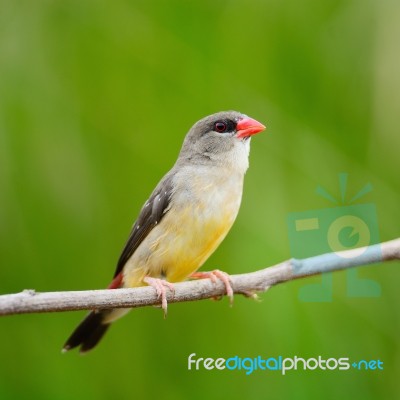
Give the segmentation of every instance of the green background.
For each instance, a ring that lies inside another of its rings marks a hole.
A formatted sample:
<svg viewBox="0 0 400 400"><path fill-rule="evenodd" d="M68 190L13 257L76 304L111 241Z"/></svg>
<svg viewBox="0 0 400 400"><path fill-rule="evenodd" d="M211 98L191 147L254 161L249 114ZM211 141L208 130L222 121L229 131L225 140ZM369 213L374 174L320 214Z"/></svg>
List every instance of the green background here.
<svg viewBox="0 0 400 400"><path fill-rule="evenodd" d="M348 172L351 197L369 181L375 189L359 201L376 204L381 241L400 237L400 170L398 117L400 110L399 2L366 0L118 1L0 1L0 287L3 294L30 288L45 291L103 288L110 282L117 258L139 209L160 178L173 165L185 134L193 123L207 114L226 109L237 109L267 124L268 130L254 138L241 211L231 232L203 269L219 268L234 274L267 267L290 257L286 220L289 213L326 208L331 203L314 193L318 184L339 197L338 173ZM116 324L96 350L84 357L75 352L60 355L61 346L84 312L2 317L0 323L0 398L76 399L191 398L361 399L394 398L399 394L400 355L399 348L399 262L362 268L359 275L379 282L383 291L380 298L347 298L345 273L335 273L332 303L309 303L298 301L298 291L307 281L292 282L271 289L259 303L238 296L232 309L227 300L171 305L166 321L158 308L137 309ZM187 356L193 352L199 357L294 357L349 357L353 359L382 359L384 371L296 371L283 376L278 372L256 371L247 377L243 371L187 371Z"/></svg>

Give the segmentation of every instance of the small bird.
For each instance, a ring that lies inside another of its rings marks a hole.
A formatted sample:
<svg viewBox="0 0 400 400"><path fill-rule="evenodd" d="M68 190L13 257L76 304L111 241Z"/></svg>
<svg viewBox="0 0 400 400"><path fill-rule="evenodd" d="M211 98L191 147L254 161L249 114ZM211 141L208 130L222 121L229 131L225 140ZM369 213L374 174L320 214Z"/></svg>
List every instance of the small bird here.
<svg viewBox="0 0 400 400"><path fill-rule="evenodd" d="M110 289L138 287L148 285L154 287L165 313L167 309L167 290L173 291L173 283L183 281L188 278L203 278L208 277L214 281L219 278L225 285L228 297L234 297L228 274L218 270L210 272L196 272L216 249L228 233L238 213L241 201L244 176L249 164L250 136L266 129L264 125L244 114L234 111L226 111L207 116L194 124L187 134L175 165L161 180L143 206L120 256ZM127 313L130 309L114 309L110 310L95 310L89 313L68 339L63 348L63 353L80 345L80 352L84 353L95 347L107 330L111 323Z"/></svg>

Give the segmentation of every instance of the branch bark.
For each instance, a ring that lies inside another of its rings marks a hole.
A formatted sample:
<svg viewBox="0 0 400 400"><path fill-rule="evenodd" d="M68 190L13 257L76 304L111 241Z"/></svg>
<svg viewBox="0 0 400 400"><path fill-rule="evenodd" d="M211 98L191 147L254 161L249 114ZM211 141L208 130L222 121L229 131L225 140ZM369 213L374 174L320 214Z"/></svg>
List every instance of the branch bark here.
<svg viewBox="0 0 400 400"><path fill-rule="evenodd" d="M394 240L366 247L334 253L329 253L305 259L291 259L271 267L249 273L230 276L234 293L249 295L267 290L277 284L312 275L328 272L342 270L358 266L394 260L400 260L400 238ZM146 286L137 288L125 289L54 292L46 292L40 293L33 290L25 290L21 293L0 295L0 315L4 315L81 310L120 308L134 308L161 304L153 288ZM195 280L175 284L175 293L168 293L168 303L193 301L225 295L225 285L221 282L212 283L210 279Z"/></svg>

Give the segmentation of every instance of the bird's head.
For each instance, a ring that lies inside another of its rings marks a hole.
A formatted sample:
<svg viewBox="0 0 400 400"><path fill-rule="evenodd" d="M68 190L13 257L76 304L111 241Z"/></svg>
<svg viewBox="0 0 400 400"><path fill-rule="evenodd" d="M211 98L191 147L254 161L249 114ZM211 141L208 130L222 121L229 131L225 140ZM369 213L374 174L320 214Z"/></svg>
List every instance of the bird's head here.
<svg viewBox="0 0 400 400"><path fill-rule="evenodd" d="M195 123L186 136L179 158L183 161L204 164L211 162L218 164L239 164L244 162L248 157L250 140L251 136L266 129L264 125L244 114L234 111L226 111L210 115L202 119Z"/></svg>

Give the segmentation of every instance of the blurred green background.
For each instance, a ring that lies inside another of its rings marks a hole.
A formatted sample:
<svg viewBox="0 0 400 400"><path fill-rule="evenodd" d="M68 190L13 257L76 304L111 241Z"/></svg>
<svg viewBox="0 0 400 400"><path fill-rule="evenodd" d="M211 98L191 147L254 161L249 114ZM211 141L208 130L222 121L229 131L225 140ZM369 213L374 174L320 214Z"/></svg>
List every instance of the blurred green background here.
<svg viewBox="0 0 400 400"><path fill-rule="evenodd" d="M3 294L30 288L45 291L103 288L110 282L117 259L139 209L160 178L173 165L186 132L199 118L220 110L237 109L267 124L269 130L254 138L241 211L231 233L203 268L239 273L266 267L290 257L287 222L288 213L327 208L332 205L314 192L318 184L339 197L338 173L348 172L350 196L370 181L375 190L358 201L376 204L381 241L400 236L400 170L398 117L400 110L399 1L320 0L84 1L0 1L0 287ZM400 356L399 347L399 262L359 269L359 276L379 281L383 294L377 298L351 298L346 295L346 274L335 273L332 303L307 303L298 300L299 289L316 278L283 284L262 295L260 304L238 296L232 309L227 300L171 305L166 321L158 308L137 309L117 323L95 351L81 358L76 352L60 355L61 346L85 312L3 317L0 321L0 398L80 399L137 398L211 399L226 398L366 399L395 398L399 393ZM340 357L383 360L384 371L297 371L283 376L278 372L257 371L247 377L243 371L187 371L187 356L193 352L199 357L263 356Z"/></svg>

